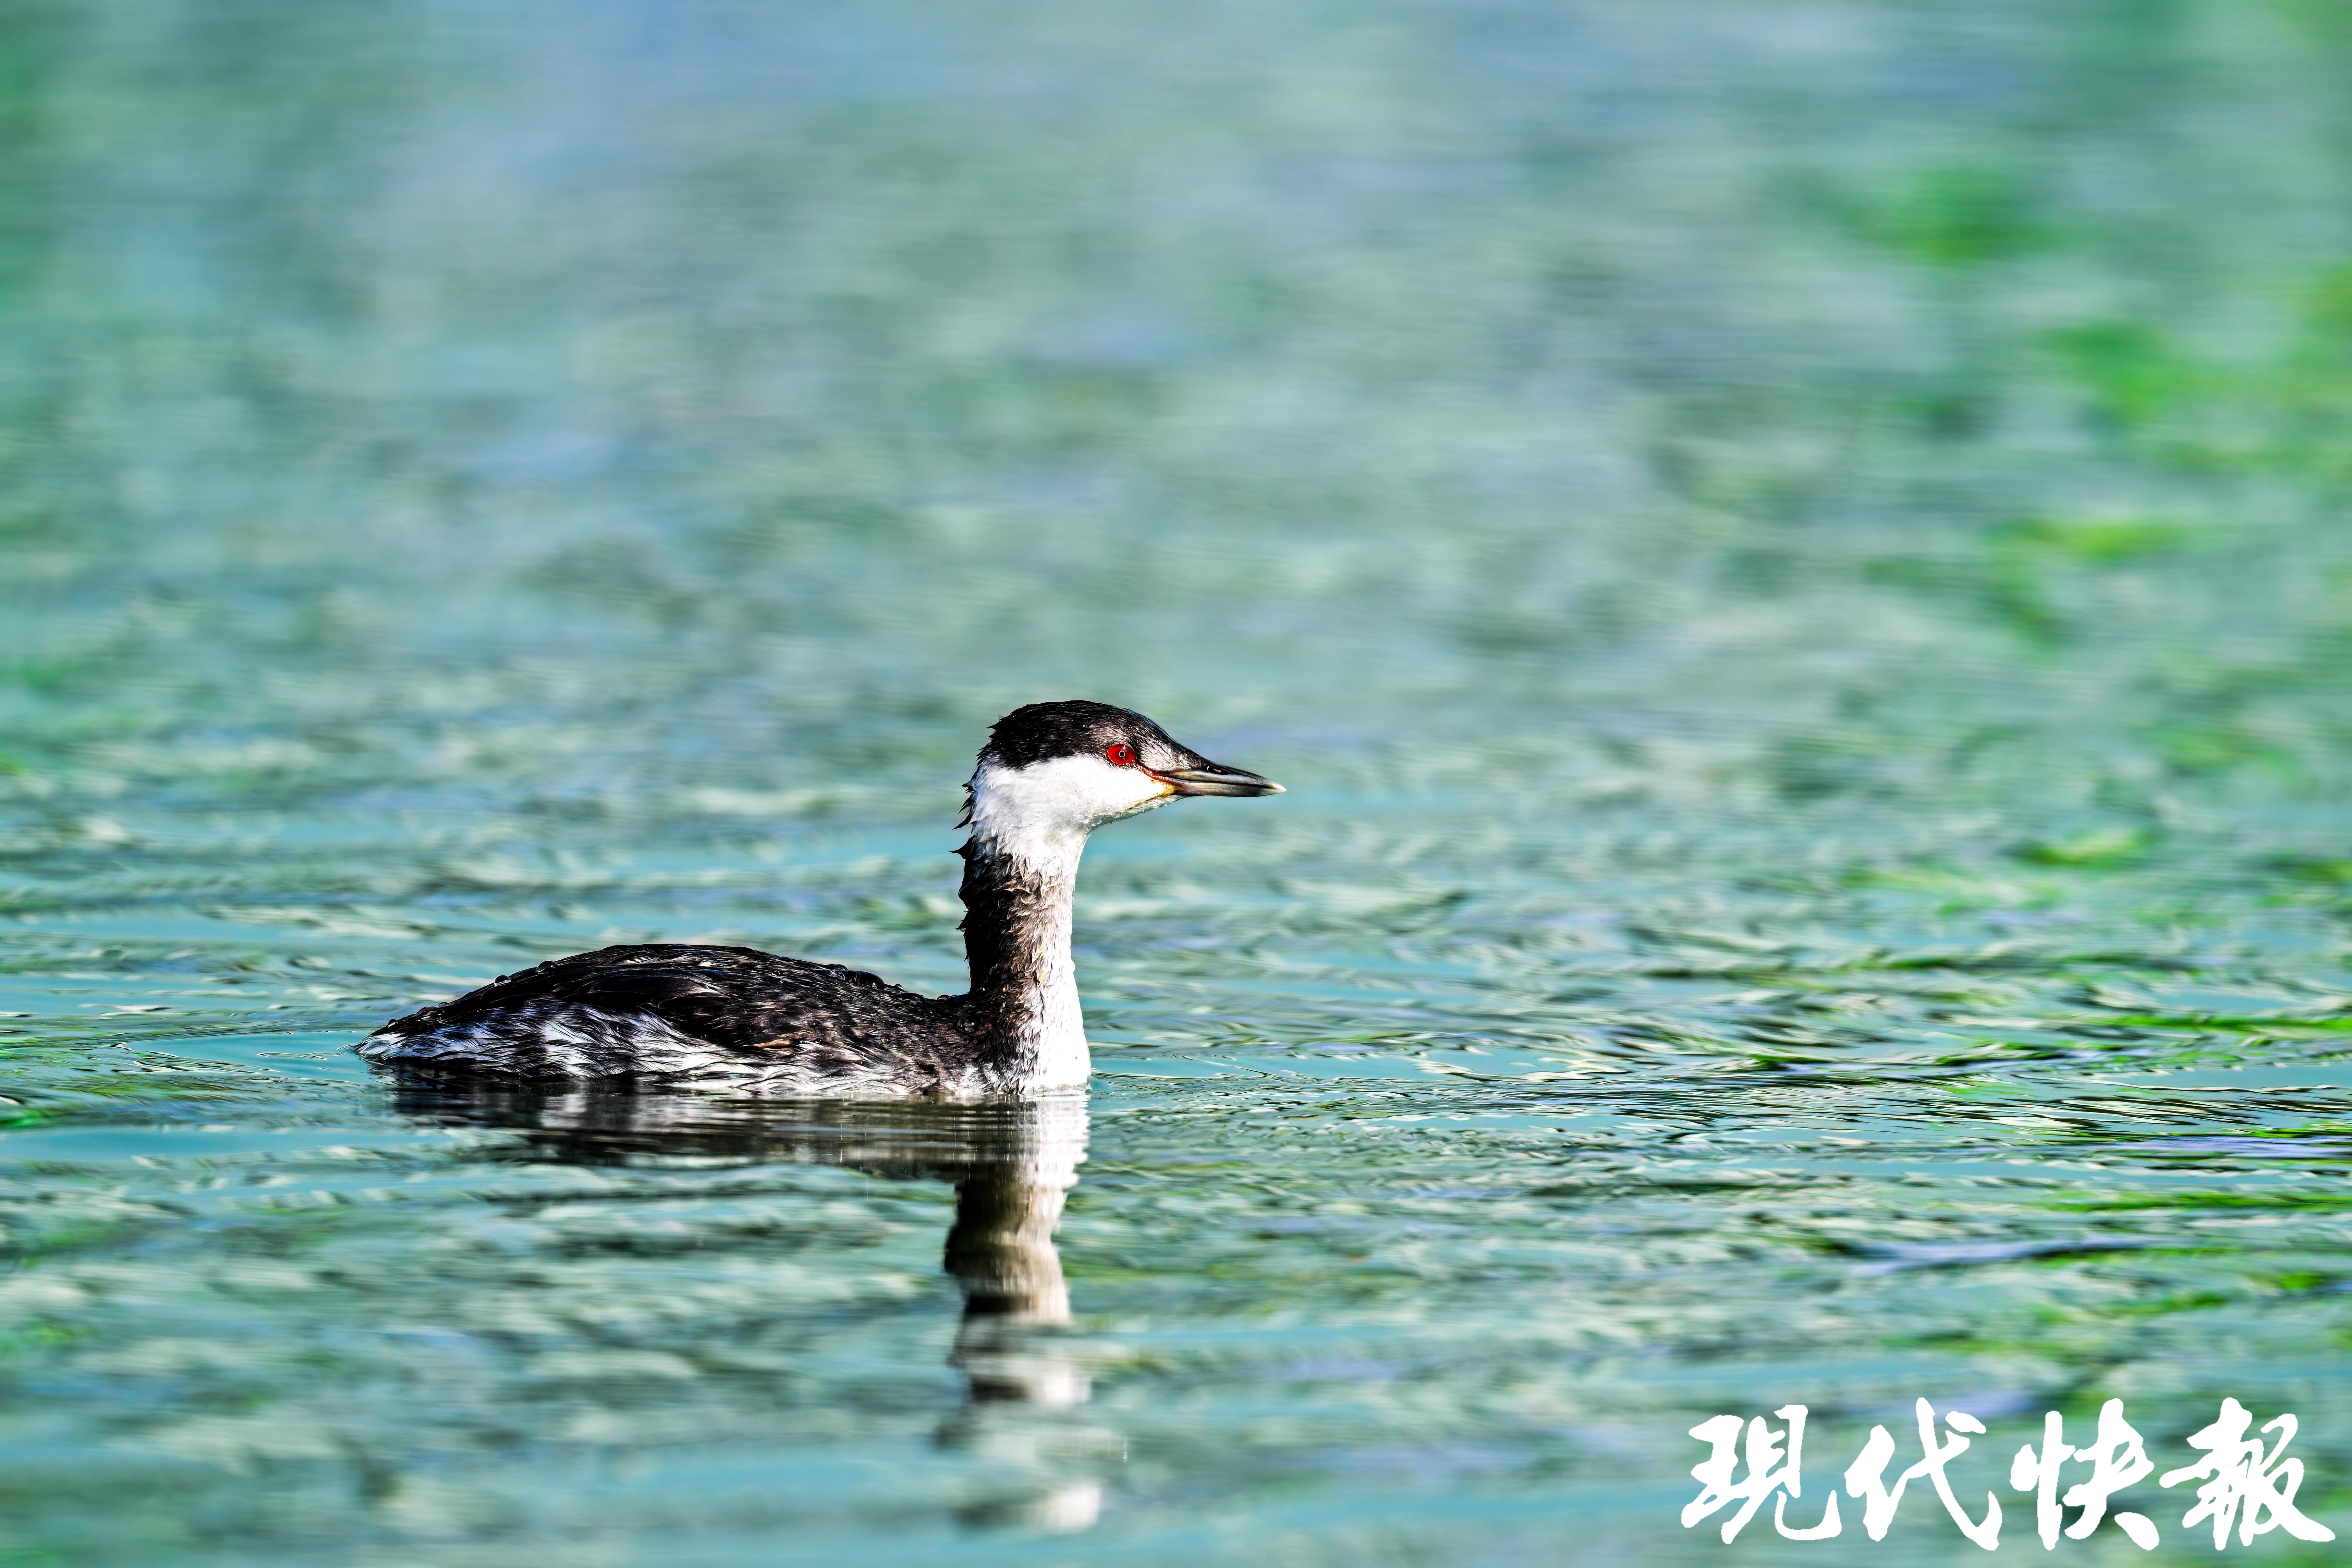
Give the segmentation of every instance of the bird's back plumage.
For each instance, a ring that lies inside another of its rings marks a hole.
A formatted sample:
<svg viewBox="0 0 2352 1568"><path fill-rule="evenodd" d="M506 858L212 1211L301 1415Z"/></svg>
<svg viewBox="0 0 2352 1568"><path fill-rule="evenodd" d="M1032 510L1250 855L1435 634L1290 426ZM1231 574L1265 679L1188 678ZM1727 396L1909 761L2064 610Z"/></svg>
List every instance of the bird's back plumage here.
<svg viewBox="0 0 2352 1568"><path fill-rule="evenodd" d="M648 944L611 947L551 961L388 1023L360 1048L362 1055L421 1068L486 1069L518 1077L595 1078L636 1074L852 1086L863 1077L887 1076L896 1093L969 1090L975 1064L960 1018L961 997L925 998L861 971L730 946Z"/></svg>

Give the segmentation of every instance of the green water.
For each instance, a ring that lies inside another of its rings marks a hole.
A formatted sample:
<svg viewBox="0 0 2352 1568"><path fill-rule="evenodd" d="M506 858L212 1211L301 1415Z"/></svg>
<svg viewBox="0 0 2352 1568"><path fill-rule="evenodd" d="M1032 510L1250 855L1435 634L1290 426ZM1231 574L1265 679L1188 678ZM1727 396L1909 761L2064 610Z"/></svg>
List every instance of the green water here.
<svg viewBox="0 0 2352 1568"><path fill-rule="evenodd" d="M2114 1396L2167 1469L2223 1397L2301 1416L2302 1506L2344 1539L2229 1549L2264 1562L2341 1562L2352 1526L2352 24L2324 0L2025 5L1032 0L967 7L845 0L17 0L0 13L0 1563L276 1565L1935 1563L1980 1560L1921 1484L1886 1537L1802 1544L1679 1526L1704 1418L1809 1405L1803 1523L1878 1422L1913 1459L1912 1400L1973 1411L1990 1430L1952 1471L1973 1513L1999 1491L2009 1557L2042 1552L2007 1459L2058 1408L2075 1443ZM536 959L618 940L739 941L959 988L951 815L983 725L1016 702L1069 695L1138 706L1210 754L1284 780L1280 800L1193 803L1104 833L1083 879L1078 953L1098 1075L1083 1110L919 1112L403 1092L346 1051L375 1022ZM2165 1545L2060 1541L2077 1563L2210 1561L2184 1492L2139 1488ZM972 1236L991 1204L1063 1220L941 1259L961 1188Z"/></svg>

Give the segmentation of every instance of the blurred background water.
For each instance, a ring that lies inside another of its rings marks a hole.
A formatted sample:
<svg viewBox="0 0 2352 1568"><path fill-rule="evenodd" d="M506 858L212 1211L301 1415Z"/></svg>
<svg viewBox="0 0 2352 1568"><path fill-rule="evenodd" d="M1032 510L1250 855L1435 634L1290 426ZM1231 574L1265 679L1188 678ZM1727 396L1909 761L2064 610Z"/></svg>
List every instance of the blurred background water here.
<svg viewBox="0 0 2352 1568"><path fill-rule="evenodd" d="M2301 1415L2305 1510L2352 1530L2352 20L2326 0L1801 1L1022 0L955 7L867 0L11 0L0 17L0 1562L48 1564L1481 1563L1976 1561L1924 1489L1882 1542L1680 1529L1698 1420L1808 1402L1806 1521L1868 1432L1927 1395L1990 1425L1955 1479L2008 1498L2004 1552L2039 1551L2006 1461L2056 1407L2077 1442L2115 1396L2168 1468L2223 1396ZM618 940L740 941L961 988L950 819L984 723L1016 702L1069 695L1128 703L1292 793L1165 813L1102 836L1081 888L1080 962L1099 1075L1079 1117L425 1095L373 1078L345 1047L382 1018L540 958ZM2147 1559L2105 1527L2074 1560L2204 1561L2180 1492L2137 1490L2167 1544ZM2274 1534L2243 1555L2338 1561Z"/></svg>

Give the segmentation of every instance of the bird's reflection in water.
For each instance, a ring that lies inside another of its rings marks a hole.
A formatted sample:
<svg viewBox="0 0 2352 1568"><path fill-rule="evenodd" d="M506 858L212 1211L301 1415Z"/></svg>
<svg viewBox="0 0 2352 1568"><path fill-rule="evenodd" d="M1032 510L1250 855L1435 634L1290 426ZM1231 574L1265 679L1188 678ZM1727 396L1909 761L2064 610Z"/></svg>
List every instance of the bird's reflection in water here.
<svg viewBox="0 0 2352 1568"><path fill-rule="evenodd" d="M1086 1152L1087 1119L1084 1098L991 1105L764 1100L593 1087L444 1084L412 1079L395 1087L396 1110L434 1121L515 1130L539 1160L602 1166L728 1166L777 1163L833 1164L888 1177L936 1179L953 1184L957 1199L943 1262L963 1294L962 1316L950 1360L968 1379L968 1399L940 1432L940 1441L1034 1478L1024 1495L967 1506L960 1514L968 1524L1065 1531L1087 1528L1100 1512L1101 1484L1082 1473L1097 1455L1118 1447L1111 1434L1077 1425L1068 1413L1088 1400L1087 1373L1054 1329L1070 1321L1069 1297L1053 1236Z"/></svg>

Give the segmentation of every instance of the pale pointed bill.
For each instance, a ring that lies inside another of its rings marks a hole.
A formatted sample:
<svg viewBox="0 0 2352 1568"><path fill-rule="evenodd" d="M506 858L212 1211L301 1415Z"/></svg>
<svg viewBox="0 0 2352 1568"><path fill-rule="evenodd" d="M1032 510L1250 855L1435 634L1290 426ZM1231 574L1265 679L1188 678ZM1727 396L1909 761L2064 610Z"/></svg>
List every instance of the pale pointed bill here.
<svg viewBox="0 0 2352 1568"><path fill-rule="evenodd" d="M1154 776L1174 786L1181 795L1191 795L1256 796L1285 793L1283 785L1248 771L1211 764L1201 768L1149 770Z"/></svg>

